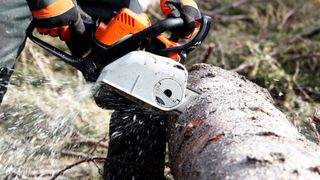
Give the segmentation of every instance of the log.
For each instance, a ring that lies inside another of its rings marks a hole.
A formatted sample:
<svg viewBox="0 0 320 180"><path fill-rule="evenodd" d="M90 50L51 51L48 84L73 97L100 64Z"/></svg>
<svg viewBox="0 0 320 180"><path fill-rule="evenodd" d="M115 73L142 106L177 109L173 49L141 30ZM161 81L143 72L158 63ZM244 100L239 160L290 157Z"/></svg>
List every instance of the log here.
<svg viewBox="0 0 320 180"><path fill-rule="evenodd" d="M173 118L168 122L169 148L170 165L171 171L175 179L197 179L309 179L320 179L320 147L309 141L302 135L298 131L289 119L279 110L274 106L272 98L266 90L249 81L244 77L234 73L204 64L199 64L194 66L190 69L189 86L202 93L197 99L190 104L186 111L177 118Z"/></svg>

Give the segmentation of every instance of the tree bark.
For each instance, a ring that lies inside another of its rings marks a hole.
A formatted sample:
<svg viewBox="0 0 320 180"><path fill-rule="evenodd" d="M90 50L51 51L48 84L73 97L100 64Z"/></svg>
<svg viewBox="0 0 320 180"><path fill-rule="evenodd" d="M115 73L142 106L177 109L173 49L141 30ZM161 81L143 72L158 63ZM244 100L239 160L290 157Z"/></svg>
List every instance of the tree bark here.
<svg viewBox="0 0 320 180"><path fill-rule="evenodd" d="M273 100L269 93L264 89L249 81L244 77L237 74L203 64L193 66L190 70L189 79L189 86L202 93L197 99L190 104L186 111L177 118L169 121L169 139L170 165L172 173L175 179L260 179L320 179L320 148L300 134L287 117L273 105Z"/></svg>

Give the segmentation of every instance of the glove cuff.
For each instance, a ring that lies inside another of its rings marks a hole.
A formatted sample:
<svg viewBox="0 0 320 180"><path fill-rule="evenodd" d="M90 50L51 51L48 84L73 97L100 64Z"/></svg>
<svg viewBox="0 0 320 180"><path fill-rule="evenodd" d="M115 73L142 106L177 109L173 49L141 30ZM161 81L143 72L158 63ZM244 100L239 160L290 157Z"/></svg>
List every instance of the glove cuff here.
<svg viewBox="0 0 320 180"><path fill-rule="evenodd" d="M32 10L32 16L38 19L45 19L55 17L60 15L63 14L71 9L75 6L72 0L57 0L53 2L45 7L42 8L38 10Z"/></svg>
<svg viewBox="0 0 320 180"><path fill-rule="evenodd" d="M34 19L33 20L36 25L37 28L53 28L65 26L68 26L74 23L76 23L79 18L79 14L76 7L74 7L60 15L48 18L40 18L34 17Z"/></svg>

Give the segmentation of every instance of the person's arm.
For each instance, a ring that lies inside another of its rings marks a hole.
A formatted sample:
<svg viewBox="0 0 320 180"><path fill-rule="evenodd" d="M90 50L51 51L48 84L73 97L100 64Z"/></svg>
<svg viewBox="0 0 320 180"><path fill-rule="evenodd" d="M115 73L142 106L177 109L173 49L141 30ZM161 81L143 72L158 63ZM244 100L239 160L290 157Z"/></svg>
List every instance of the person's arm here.
<svg viewBox="0 0 320 180"><path fill-rule="evenodd" d="M77 8L75 1L71 0L27 0L28 4L33 16L38 32L42 34L48 34L54 37L59 36L61 40L68 41L73 36L77 36L83 34L85 30L85 28Z"/></svg>
<svg viewBox="0 0 320 180"><path fill-rule="evenodd" d="M167 16L170 17L180 17L184 19L185 23L184 27L174 30L173 33L176 37L181 38L190 38L192 35L194 31L199 25L199 23L198 23L201 18L201 14L196 3L192 0L160 0L160 4L162 12Z"/></svg>

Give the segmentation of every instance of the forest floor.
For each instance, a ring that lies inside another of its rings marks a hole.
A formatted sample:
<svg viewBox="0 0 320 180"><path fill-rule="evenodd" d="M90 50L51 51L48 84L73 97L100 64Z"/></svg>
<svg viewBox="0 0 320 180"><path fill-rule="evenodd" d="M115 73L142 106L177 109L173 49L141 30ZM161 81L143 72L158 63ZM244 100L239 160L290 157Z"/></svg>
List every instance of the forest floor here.
<svg viewBox="0 0 320 180"><path fill-rule="evenodd" d="M316 118L316 111L320 111L320 2L316 0L272 0L268 1L254 0L198 0L204 13L213 17L213 25L209 37L199 49L191 54L187 66L189 67L195 63L207 63L240 73L270 91L278 108L287 114L300 131L308 138L316 143L319 142L320 119ZM0 165L0 177L9 175L22 177L28 179L41 176L50 177L68 165L88 157L105 157L107 151L108 133L108 120L112 111L101 110L95 104L90 95L90 84L86 84L80 74L76 71L30 42L26 46L16 65L14 74L11 80L8 92L0 109ZM87 179L99 179L102 162L98 163L85 163L64 173L64 177L87 177ZM52 42L63 49L62 45L55 40Z"/></svg>

